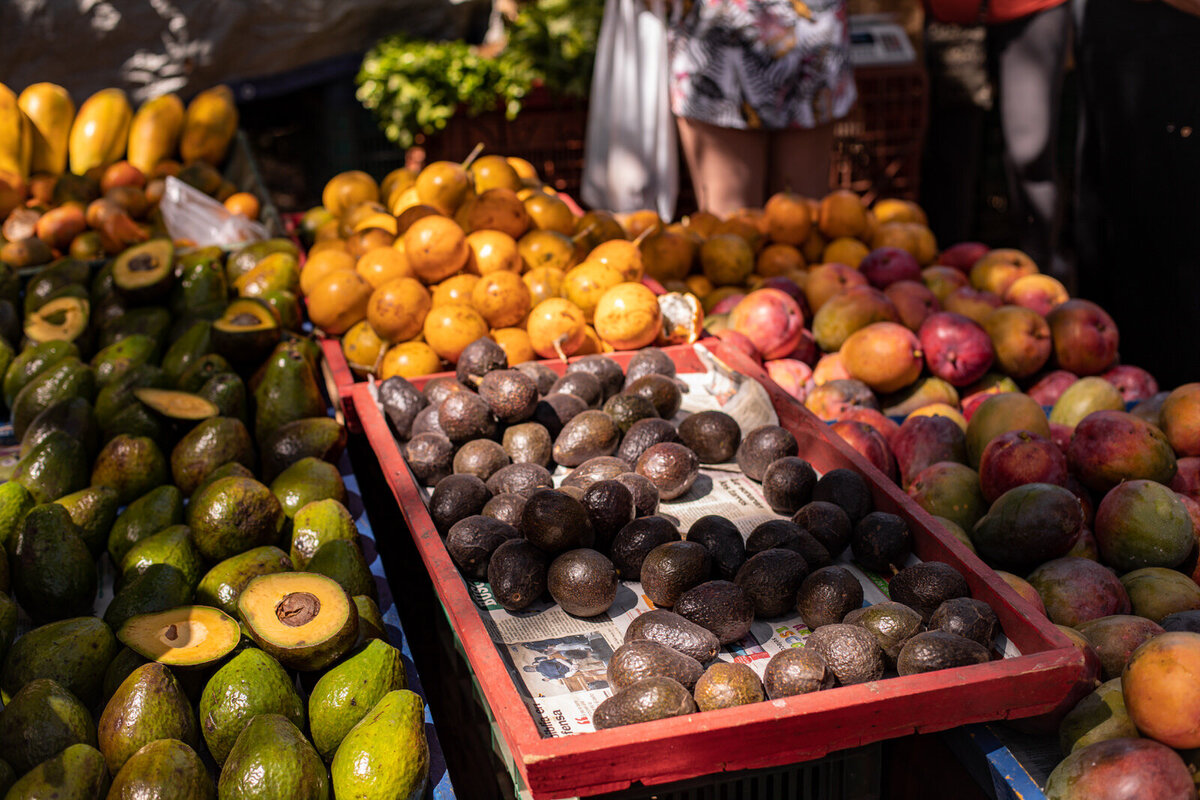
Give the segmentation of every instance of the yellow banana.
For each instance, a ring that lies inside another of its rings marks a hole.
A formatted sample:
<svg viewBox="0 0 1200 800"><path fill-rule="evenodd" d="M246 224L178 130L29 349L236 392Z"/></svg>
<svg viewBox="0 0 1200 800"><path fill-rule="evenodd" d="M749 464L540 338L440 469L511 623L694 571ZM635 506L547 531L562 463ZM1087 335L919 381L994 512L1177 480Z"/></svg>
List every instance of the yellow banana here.
<svg viewBox="0 0 1200 800"><path fill-rule="evenodd" d="M61 86L51 83L36 83L23 90L18 98L18 104L32 123L32 143L31 172L60 175L66 168L69 135L75 114L75 105L68 92Z"/></svg>
<svg viewBox="0 0 1200 800"><path fill-rule="evenodd" d="M186 164L196 160L203 160L215 166L221 163L236 132L238 121L238 113L231 90L222 84L199 93L187 107L180 149L182 159Z"/></svg>
<svg viewBox="0 0 1200 800"><path fill-rule="evenodd" d="M103 168L120 159L124 153L128 137L132 111L125 92L116 88L108 88L100 91L88 98L80 108L71 129L68 146L70 169L74 174L81 175L94 168Z"/></svg>
<svg viewBox="0 0 1200 800"><path fill-rule="evenodd" d="M29 176L32 147L32 126L28 118L19 106L16 95L5 85L0 84L0 170L15 174L25 181Z"/></svg>
<svg viewBox="0 0 1200 800"><path fill-rule="evenodd" d="M133 117L128 137L127 160L148 176L160 161L171 157L175 154L184 122L184 106L177 94L169 93L144 102Z"/></svg>

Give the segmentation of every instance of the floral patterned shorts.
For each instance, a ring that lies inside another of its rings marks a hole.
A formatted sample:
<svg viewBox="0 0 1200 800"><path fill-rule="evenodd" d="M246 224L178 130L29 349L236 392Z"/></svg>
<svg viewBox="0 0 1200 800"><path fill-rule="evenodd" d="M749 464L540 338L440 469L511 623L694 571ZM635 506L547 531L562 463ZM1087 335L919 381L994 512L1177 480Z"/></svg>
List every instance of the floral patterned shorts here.
<svg viewBox="0 0 1200 800"><path fill-rule="evenodd" d="M670 62L670 101L675 115L725 128L758 129L812 128L846 116L857 97L849 55L849 34L844 0L749 0L676 0L668 30Z"/></svg>

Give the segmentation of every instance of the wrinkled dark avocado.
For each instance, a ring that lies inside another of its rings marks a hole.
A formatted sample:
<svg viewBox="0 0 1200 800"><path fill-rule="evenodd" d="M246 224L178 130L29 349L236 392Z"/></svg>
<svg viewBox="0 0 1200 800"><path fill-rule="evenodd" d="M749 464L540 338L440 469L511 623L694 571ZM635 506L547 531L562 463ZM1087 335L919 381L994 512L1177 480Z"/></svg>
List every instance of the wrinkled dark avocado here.
<svg viewBox="0 0 1200 800"><path fill-rule="evenodd" d="M691 713L697 710L694 700L686 688L673 679L664 677L649 677L627 687L603 701L594 711L593 720L596 728L600 730Z"/></svg>
<svg viewBox="0 0 1200 800"><path fill-rule="evenodd" d="M764 688L756 673L748 666L741 663L719 661L709 666L696 684L694 694L697 705L701 711L706 711L733 707L763 701L765 697Z"/></svg>
<svg viewBox="0 0 1200 800"><path fill-rule="evenodd" d="M846 615L862 606L863 600L863 588L851 572L841 566L830 566L816 570L804 579L798 592L796 602L797 611L808 627L814 631L822 627L842 622Z"/></svg>
<svg viewBox="0 0 1200 800"><path fill-rule="evenodd" d="M625 580L639 580L644 559L650 551L663 544L681 539L679 532L671 521L659 516L638 517L622 528L614 539L611 546L611 556L621 578Z"/></svg>
<svg viewBox="0 0 1200 800"><path fill-rule="evenodd" d="M941 604L950 599L970 597L970 589L965 579L955 568L940 562L929 561L915 564L900 571L890 581L888 587L891 598L908 606L920 614L927 622Z"/></svg>
<svg viewBox="0 0 1200 800"><path fill-rule="evenodd" d="M798 443L794 435L779 425L765 425L749 432L743 439L736 451L735 459L738 466L744 474L756 481L762 481L770 464L781 458L797 456L798 450Z"/></svg>
<svg viewBox="0 0 1200 800"><path fill-rule="evenodd" d="M477 438L492 438L497 432L496 422L487 403L478 395L472 392L455 392L446 398L438 408L438 423L449 439L457 445Z"/></svg>
<svg viewBox="0 0 1200 800"><path fill-rule="evenodd" d="M688 541L672 541L658 546L648 553L641 564L640 579L645 594L657 607L672 607L685 591L706 581L711 573L711 560L707 550L703 545Z"/></svg>
<svg viewBox="0 0 1200 800"><path fill-rule="evenodd" d="M496 370L504 370L507 366L507 357L502 347L490 338L483 337L468 344L463 350L456 363L456 377L459 382L473 388L479 385L482 379L489 373Z"/></svg>
<svg viewBox="0 0 1200 800"><path fill-rule="evenodd" d="M713 580L691 588L680 596L673 609L676 613L694 623L711 631L723 646L743 639L749 631L754 619L754 603L744 589L729 581Z"/></svg>
<svg viewBox="0 0 1200 800"><path fill-rule="evenodd" d="M557 373L545 365L537 362L525 362L517 364L514 368L524 373L534 381L540 395L547 395L551 393L551 388L559 377Z"/></svg>
<svg viewBox="0 0 1200 800"><path fill-rule="evenodd" d="M566 424L575 417L588 409L585 403L574 395L561 393L553 393L543 397L536 406L534 411L533 420L545 426L553 438L557 438Z"/></svg>
<svg viewBox="0 0 1200 800"><path fill-rule="evenodd" d="M487 482L488 489L495 495L506 493L515 493L527 497L531 496L537 490L547 488L553 488L553 481L550 472L543 466L531 463L514 463L499 470L490 477Z"/></svg>
<svg viewBox="0 0 1200 800"><path fill-rule="evenodd" d="M618 691L648 677L666 677L677 681L690 691L705 670L699 661L657 641L649 640L631 640L616 648L609 662L607 674L610 685Z"/></svg>
<svg viewBox="0 0 1200 800"><path fill-rule="evenodd" d="M508 524L516 528L520 523L520 518L526 502L526 496L510 492L494 495L485 505L481 514Z"/></svg>
<svg viewBox="0 0 1200 800"><path fill-rule="evenodd" d="M455 523L467 517L479 514L488 500L492 497L492 493L484 482L474 475L458 474L445 477L436 485L429 504L429 511L436 528L444 537Z"/></svg>
<svg viewBox="0 0 1200 800"><path fill-rule="evenodd" d="M502 468L510 464L510 459L501 444L489 439L478 439L464 443L453 458L453 473L458 474L471 474L485 481Z"/></svg>
<svg viewBox="0 0 1200 800"><path fill-rule="evenodd" d="M920 615L907 606L893 601L885 601L873 605L856 609L847 614L842 621L846 624L858 625L873 634L884 653L889 665L893 667L901 649L908 640L923 629L924 623Z"/></svg>
<svg viewBox="0 0 1200 800"><path fill-rule="evenodd" d="M871 633L858 626L838 623L824 626L812 632L805 641L805 646L813 649L821 655L835 676L837 685L851 685L881 679L885 670L885 662L882 650Z"/></svg>
<svg viewBox="0 0 1200 800"><path fill-rule="evenodd" d="M773 700L784 697L832 688L835 682L835 677L822 656L814 649L806 647L793 647L775 654L768 663L763 678L764 688L768 697Z"/></svg>
<svg viewBox="0 0 1200 800"><path fill-rule="evenodd" d="M762 488L765 498L774 512L781 514L793 514L810 502L813 490L817 482L817 475L810 463L797 457L785 457L770 463L762 480Z"/></svg>
<svg viewBox="0 0 1200 800"><path fill-rule="evenodd" d="M546 590L548 559L544 552L526 540L518 538L501 543L493 552L487 566L487 579L494 597L501 606L510 611L518 611L537 601Z"/></svg>
<svg viewBox="0 0 1200 800"><path fill-rule="evenodd" d="M594 483L583 494L581 500L591 521L595 538L594 547L602 552L608 552L613 540L623 527L634 519L635 515L633 494L625 485L615 480L606 480Z"/></svg>
<svg viewBox="0 0 1200 800"><path fill-rule="evenodd" d="M425 385L422 391L430 406L439 406L451 393L466 391L471 391L471 388L459 381L454 377L444 376L431 379Z"/></svg>
<svg viewBox="0 0 1200 800"><path fill-rule="evenodd" d="M568 373L558 379L550 389L550 394L560 393L573 395L583 401L589 409L598 409L605 398L604 390L598 377L588 372L577 371Z"/></svg>
<svg viewBox="0 0 1200 800"><path fill-rule="evenodd" d="M647 375L660 375L670 378L674 378L677 372L675 364L665 352L655 348L640 349L630 360L626 369L626 386Z"/></svg>
<svg viewBox="0 0 1200 800"><path fill-rule="evenodd" d="M551 596L567 613L580 617L592 617L603 613L611 607L615 599L618 586L617 572L611 561L600 552L587 548L580 548L562 553L551 562L547 575L547 587Z"/></svg>
<svg viewBox="0 0 1200 800"><path fill-rule="evenodd" d="M631 622L625 633L624 641L628 643L640 640L651 640L667 646L703 664L715 657L720 648L720 644L713 633L671 611L664 609L654 609L640 615Z"/></svg>
<svg viewBox="0 0 1200 800"><path fill-rule="evenodd" d="M650 480L655 485L661 499L671 500L684 496L691 489L699 475L699 462L694 453L684 445L670 442L663 442L652 446L643 452L637 462L636 472Z"/></svg>
<svg viewBox="0 0 1200 800"><path fill-rule="evenodd" d="M454 446L446 436L436 433L422 433L416 435L405 444L404 455L406 461L419 483L425 486L436 485L439 481L452 473L453 469Z"/></svg>
<svg viewBox="0 0 1200 800"><path fill-rule="evenodd" d="M804 558L810 569L819 569L832 564L832 559L828 551L808 532L789 520L768 520L755 528L746 540L746 551L749 556L773 548L781 548L795 551Z"/></svg>
<svg viewBox="0 0 1200 800"><path fill-rule="evenodd" d="M466 577L476 580L486 580L488 564L492 554L503 542L521 537L515 526L484 515L473 515L460 520L451 527L446 537L446 548L456 565Z"/></svg>
<svg viewBox="0 0 1200 800"><path fill-rule="evenodd" d="M502 436L502 446L512 463L532 463L546 468L550 465L553 443L546 427L536 422L528 422L508 427Z"/></svg>
<svg viewBox="0 0 1200 800"><path fill-rule="evenodd" d="M872 512L864 517L855 527L850 542L855 559L866 568L883 575L889 575L902 568L911 553L911 536L907 524L901 517L883 512Z"/></svg>
<svg viewBox="0 0 1200 800"><path fill-rule="evenodd" d="M585 491L597 481L615 479L628 470L632 469L632 465L615 456L597 456L586 461L576 467L563 479L561 486L566 487L573 486Z"/></svg>
<svg viewBox="0 0 1200 800"><path fill-rule="evenodd" d="M396 437L401 440L407 440L410 436L413 421L418 413L427 406L428 402L424 395L405 378L397 375L389 378L379 384L379 401Z"/></svg>
<svg viewBox="0 0 1200 800"><path fill-rule="evenodd" d="M529 496L522 512L520 531L527 540L547 553L552 554L574 549L591 547L594 542L594 534L588 514L582 503L565 493L550 489L539 489Z"/></svg>
<svg viewBox="0 0 1200 800"><path fill-rule="evenodd" d="M714 577L725 580L733 580L738 570L746 560L746 550L745 541L735 525L726 518L715 515L706 515L693 523L687 534L686 540L700 543L708 550L712 560Z"/></svg>
<svg viewBox="0 0 1200 800"><path fill-rule="evenodd" d="M611 417L600 410L588 410L575 416L565 424L555 441L552 453L555 461L563 466L575 467L594 457L611 455L617 447L620 437L619 431Z"/></svg>
<svg viewBox="0 0 1200 800"><path fill-rule="evenodd" d="M702 464L713 464L726 463L733 460L742 441L741 431L736 421L726 413L714 410L707 410L690 415L680 423L678 433L680 440L696 453Z"/></svg>
<svg viewBox="0 0 1200 800"><path fill-rule="evenodd" d="M623 472L617 475L614 479L626 486L632 492L636 517L652 516L658 512L660 498L657 487L647 477L631 472Z"/></svg>
<svg viewBox="0 0 1200 800"><path fill-rule="evenodd" d="M657 374L649 374L628 383L623 392L642 396L650 400L653 404L659 417L668 420L672 419L679 410L682 403L682 392L678 383L672 378Z"/></svg>
<svg viewBox="0 0 1200 800"><path fill-rule="evenodd" d="M941 630L931 630L914 636L905 644L897 659L897 671L902 676L989 662L990 658L987 648L977 642L958 635Z"/></svg>
<svg viewBox="0 0 1200 800"><path fill-rule="evenodd" d="M679 443L680 439L674 425L667 420L654 417L650 417L634 423L624 435L614 455L635 466L639 459L646 450L655 445L664 442Z"/></svg>
<svg viewBox="0 0 1200 800"><path fill-rule="evenodd" d="M620 392L624 383L625 377L619 364L609 357L599 354L591 354L570 363L567 368L567 375L582 372L594 375L599 381L603 391L603 398L610 398Z"/></svg>
<svg viewBox="0 0 1200 800"><path fill-rule="evenodd" d="M794 609L797 592L808 573L808 566L803 557L794 551L782 549L768 549L750 557L737 572L734 582L745 590L753 602L756 615L763 618L778 617Z"/></svg>
<svg viewBox="0 0 1200 800"><path fill-rule="evenodd" d="M410 437L415 437L424 433L435 433L442 436L446 435L439 422L438 414L439 406L431 404L422 409L414 418L410 432Z"/></svg>
<svg viewBox="0 0 1200 800"><path fill-rule="evenodd" d="M847 515L840 507L828 502L815 501L809 503L797 511L792 517L792 521L808 532L825 548L832 558L837 558L849 546L853 528Z"/></svg>
<svg viewBox="0 0 1200 800"><path fill-rule="evenodd" d="M929 620L930 629L937 629L963 636L990 648L1000 628L998 618L990 606L983 601L968 597L960 597L947 600L940 605Z"/></svg>
<svg viewBox="0 0 1200 800"><path fill-rule="evenodd" d="M635 423L645 419L657 418L657 412L651 402L641 395L623 394L618 394L609 398L601 409L611 417L623 435L627 433Z"/></svg>
<svg viewBox="0 0 1200 800"><path fill-rule="evenodd" d="M874 503L869 486L861 475L851 469L839 468L828 472L819 479L813 490L812 500L832 502L845 510L852 523L856 524L874 510Z"/></svg>
<svg viewBox="0 0 1200 800"><path fill-rule="evenodd" d="M538 401L537 387L533 380L520 371L504 369L500 369L487 373L479 384L478 392L496 417L503 423L514 424L528 419L532 416Z"/></svg>

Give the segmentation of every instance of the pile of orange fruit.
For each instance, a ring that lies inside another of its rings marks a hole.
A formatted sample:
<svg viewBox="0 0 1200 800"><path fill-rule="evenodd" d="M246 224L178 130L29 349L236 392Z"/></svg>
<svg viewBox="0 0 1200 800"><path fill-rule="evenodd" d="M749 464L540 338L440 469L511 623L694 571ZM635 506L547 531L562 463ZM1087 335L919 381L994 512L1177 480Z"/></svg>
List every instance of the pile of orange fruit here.
<svg viewBox="0 0 1200 800"><path fill-rule="evenodd" d="M726 298L746 293L772 277L788 277L803 287L808 264L835 261L854 266L874 247L897 246L913 252L923 264L932 263L938 250L919 207L902 200L879 201L871 210L852 192L835 192L819 201L784 192L772 197L764 208L742 210L723 220L702 211L670 225L649 209L619 216L599 209L582 214L540 181L533 166L522 160L487 154L468 163L433 162L419 172L397 169L378 182L361 170L337 174L324 188L321 205L303 215L300 233L311 245L299 280L311 321L327 335L341 336L344 355L357 375L414 377L441 371L454 364L467 343L488 335L504 348L511 363L694 341L700 333L703 316Z"/></svg>

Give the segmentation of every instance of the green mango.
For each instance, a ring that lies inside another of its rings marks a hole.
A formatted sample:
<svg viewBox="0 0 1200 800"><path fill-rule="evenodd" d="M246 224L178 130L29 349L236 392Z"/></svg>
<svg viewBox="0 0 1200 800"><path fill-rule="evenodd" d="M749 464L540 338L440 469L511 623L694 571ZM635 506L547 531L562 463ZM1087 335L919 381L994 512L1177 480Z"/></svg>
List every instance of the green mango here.
<svg viewBox="0 0 1200 800"><path fill-rule="evenodd" d="M91 486L59 498L53 502L66 508L77 528L80 536L95 558L105 551L110 531L116 519L119 505L117 491L108 487Z"/></svg>
<svg viewBox="0 0 1200 800"><path fill-rule="evenodd" d="M20 773L26 773L72 744L87 744L95 748L97 741L93 719L87 708L73 695L53 680L40 678L27 684L18 691L0 714L0 752L5 753L5 759Z"/></svg>
<svg viewBox="0 0 1200 800"><path fill-rule="evenodd" d="M20 605L39 624L91 612L98 588L98 576L96 563L65 508L52 503L35 507L27 514L16 544L13 568L15 596Z"/></svg>
<svg viewBox="0 0 1200 800"><path fill-rule="evenodd" d="M94 355L91 361L92 368L95 373L97 386L104 387L139 365L147 363L151 361L158 347L156 342L146 335L136 334L127 337L100 350Z"/></svg>
<svg viewBox="0 0 1200 800"><path fill-rule="evenodd" d="M183 496L175 486L163 485L153 489L126 506L111 527L107 542L107 550L114 564L120 565L134 546L149 537L169 527L180 524L183 519Z"/></svg>
<svg viewBox="0 0 1200 800"><path fill-rule="evenodd" d="M199 706L202 732L210 753L218 765L224 764L239 734L254 717L263 714L282 714L303 731L306 724L305 707L288 674L275 659L258 649L250 648L239 653L213 674L203 691Z"/></svg>
<svg viewBox="0 0 1200 800"><path fill-rule="evenodd" d="M169 482L170 474L166 459L157 444L149 437L135 437L123 434L115 437L104 446L93 466L91 484L95 486L108 486L117 490L119 501L123 504L128 503L155 488Z"/></svg>
<svg viewBox="0 0 1200 800"><path fill-rule="evenodd" d="M305 457L314 457L336 464L345 448L348 436L345 427L334 418L326 416L317 416L287 422L277 428L263 440L261 446L264 478L269 482L294 463Z"/></svg>
<svg viewBox="0 0 1200 800"><path fill-rule="evenodd" d="M114 630L119 630L124 623L134 616L167 610L189 604L194 596L194 589L182 571L174 566L162 563L148 565L141 573L127 580L113 598L104 614L104 621Z"/></svg>
<svg viewBox="0 0 1200 800"><path fill-rule="evenodd" d="M142 746L159 739L176 739L195 747L200 742L196 716L180 684L166 666L152 662L137 668L123 681L105 707L98 721L98 742L111 774L115 775Z"/></svg>
<svg viewBox="0 0 1200 800"><path fill-rule="evenodd" d="M307 564L308 571L324 575L336 581L352 596L363 595L377 601L377 588L361 549L356 541L341 539L337 539L323 543Z"/></svg>
<svg viewBox="0 0 1200 800"><path fill-rule="evenodd" d="M162 739L146 744L130 757L114 778L106 800L215 800L214 785L203 763L191 746L177 739Z"/></svg>
<svg viewBox="0 0 1200 800"><path fill-rule="evenodd" d="M58 430L66 433L83 445L89 461L95 457L99 446L99 427L91 406L85 398L73 397L50 406L40 413L31 423L21 441L20 457L25 457L52 431Z"/></svg>
<svg viewBox="0 0 1200 800"><path fill-rule="evenodd" d="M317 500L332 499L344 505L347 499L345 487L338 467L314 457L307 457L299 460L280 473L271 483L271 490L279 500L286 516L290 519L304 506Z"/></svg>
<svg viewBox="0 0 1200 800"><path fill-rule="evenodd" d="M333 758L331 772L334 795L339 798L387 798L397 800L416 800L424 794L429 775L429 751L424 728L424 704L420 696L406 689L389 692L345 737Z"/></svg>
<svg viewBox="0 0 1200 800"><path fill-rule="evenodd" d="M45 761L16 781L5 796L5 800L104 800L109 786L109 776L102 754L92 746L85 744L73 744L51 758Z"/></svg>
<svg viewBox="0 0 1200 800"><path fill-rule="evenodd" d="M183 493L190 496L213 469L226 463L238 462L253 470L256 461L254 444L244 424L238 419L223 417L213 417L200 422L178 442L171 454L171 469L175 483Z"/></svg>
<svg viewBox="0 0 1200 800"><path fill-rule="evenodd" d="M27 683L42 677L52 679L76 696L89 708L94 706L101 692L105 670L118 651L119 646L113 632L100 618L86 616L49 623L36 628L16 640L11 647L0 672L0 697L8 699Z"/></svg>
<svg viewBox="0 0 1200 800"><path fill-rule="evenodd" d="M309 698L309 721L314 744L323 758L331 760L345 736L391 691L407 688L407 678L400 651L385 642L374 639L362 650L326 672L318 681Z"/></svg>
<svg viewBox="0 0 1200 800"><path fill-rule="evenodd" d="M237 419L245 424L249 421L246 387L240 376L232 372L217 373L209 378L195 394L211 402L218 407L221 416Z"/></svg>
<svg viewBox="0 0 1200 800"><path fill-rule="evenodd" d="M187 521L199 551L210 561L219 561L260 546L275 544L280 538L286 518L278 498L266 486L253 479L229 477L212 482L192 497L187 510Z"/></svg>
<svg viewBox="0 0 1200 800"><path fill-rule="evenodd" d="M174 568L182 574L189 587L195 589L205 572L203 560L192 541L190 529L183 525L173 525L139 541L132 546L120 563L121 579L123 583L144 572L153 564L165 564Z"/></svg>
<svg viewBox="0 0 1200 800"><path fill-rule="evenodd" d="M357 542L357 530L353 518L342 503L333 499L323 499L307 504L297 511L293 519L293 529L290 554L291 559L297 568L303 570L316 552L324 543L340 539Z"/></svg>
<svg viewBox="0 0 1200 800"><path fill-rule="evenodd" d="M36 505L33 495L20 483L11 480L0 484L0 548L10 551L15 549L15 541L27 512Z"/></svg>
<svg viewBox="0 0 1200 800"><path fill-rule="evenodd" d="M16 355L4 373L3 392L5 405L11 408L17 395L21 389L39 375L65 358L80 355L77 346L72 343L61 341L52 341L28 346Z"/></svg>
<svg viewBox="0 0 1200 800"><path fill-rule="evenodd" d="M91 402L96 396L95 379L92 370L73 356L67 356L41 373L22 388L11 404L14 435L19 439L23 438L25 431L37 415L54 404L75 397L80 397Z"/></svg>
<svg viewBox="0 0 1200 800"><path fill-rule="evenodd" d="M163 357L161 364L165 378L170 385L177 385L184 374L190 366L204 356L211 352L212 325L211 321L201 320L192 323L182 335L172 343Z"/></svg>
<svg viewBox="0 0 1200 800"><path fill-rule="evenodd" d="M298 800L328 800L330 793L329 779L325 765L311 744L289 719L279 714L264 714L254 718L239 734L221 771L217 792L223 800L271 800L282 797Z"/></svg>
<svg viewBox="0 0 1200 800"><path fill-rule="evenodd" d="M226 559L213 566L201 579L196 591L196 602L218 608L237 618L237 600L241 592L251 580L261 575L292 571L294 567L288 555L275 546L262 546Z"/></svg>
<svg viewBox="0 0 1200 800"><path fill-rule="evenodd" d="M61 497L80 490L88 485L87 465L88 457L84 446L67 432L56 430L48 433L39 444L17 462L11 480L23 485L38 503L51 503Z"/></svg>
<svg viewBox="0 0 1200 800"><path fill-rule="evenodd" d="M290 342L283 342L276 348L266 362L262 378L254 392L256 413L255 422L255 436L257 441L264 442L269 435L282 425L293 420L324 415L326 407L314 372L302 348Z"/></svg>

